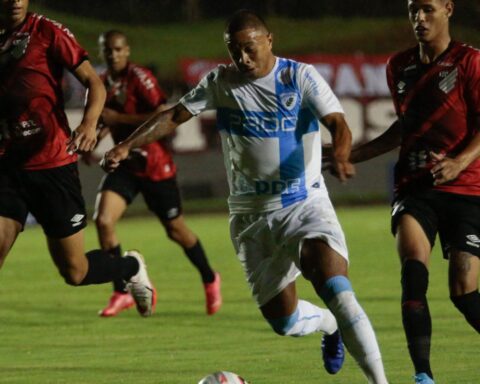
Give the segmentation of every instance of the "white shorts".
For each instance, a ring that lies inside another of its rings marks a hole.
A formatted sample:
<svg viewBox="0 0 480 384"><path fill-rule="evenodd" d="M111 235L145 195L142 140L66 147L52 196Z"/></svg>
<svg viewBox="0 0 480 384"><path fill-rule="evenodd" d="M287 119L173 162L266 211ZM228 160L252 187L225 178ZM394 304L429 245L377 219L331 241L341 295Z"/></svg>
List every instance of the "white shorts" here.
<svg viewBox="0 0 480 384"><path fill-rule="evenodd" d="M279 210L254 214L230 214L230 228L231 238L239 260L243 267L254 298L259 306L263 306L296 279L300 273L300 251L303 240L315 238L322 240L348 261L348 252L343 232L333 207L328 196L319 193L311 196L301 202Z"/></svg>

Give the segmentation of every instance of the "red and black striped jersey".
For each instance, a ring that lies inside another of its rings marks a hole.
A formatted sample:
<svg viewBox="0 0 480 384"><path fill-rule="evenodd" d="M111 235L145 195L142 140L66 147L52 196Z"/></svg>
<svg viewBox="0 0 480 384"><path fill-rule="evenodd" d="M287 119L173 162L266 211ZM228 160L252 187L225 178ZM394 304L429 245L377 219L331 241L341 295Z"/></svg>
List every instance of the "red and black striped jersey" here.
<svg viewBox="0 0 480 384"><path fill-rule="evenodd" d="M107 97L105 106L121 113L130 114L144 114L152 112L160 105L166 103L166 97L153 74L146 68L129 62L126 68L119 77L113 79L107 71L101 75L107 91ZM132 153L132 158L125 160L124 164L138 176L158 181L173 177L176 173L176 168L171 154L163 141L157 141L142 147ZM137 128L136 126L119 124L110 128L114 142L118 143L124 140ZM138 163L144 165L138 167Z"/></svg>
<svg viewBox="0 0 480 384"><path fill-rule="evenodd" d="M444 53L431 64L424 64L419 60L419 46L394 55L389 61L387 67L387 79L398 117L402 125L402 138L400 154L395 169L395 193L401 193L421 188L432 188L452 193L471 195L480 195L480 160L475 160L454 180L443 185L433 186L433 180L430 171L433 165L429 155L430 151L454 157L463 151L480 128L480 51L461 43L452 42Z"/></svg>
<svg viewBox="0 0 480 384"><path fill-rule="evenodd" d="M87 52L79 45L70 31L59 23L33 13L27 13L25 21L15 30L0 38L0 158L11 165L29 169L43 169L61 166L74 162L77 158L76 154L71 155L66 152L66 143L70 135L70 131L64 109L62 86L62 79L64 68L73 71L87 58Z"/></svg>

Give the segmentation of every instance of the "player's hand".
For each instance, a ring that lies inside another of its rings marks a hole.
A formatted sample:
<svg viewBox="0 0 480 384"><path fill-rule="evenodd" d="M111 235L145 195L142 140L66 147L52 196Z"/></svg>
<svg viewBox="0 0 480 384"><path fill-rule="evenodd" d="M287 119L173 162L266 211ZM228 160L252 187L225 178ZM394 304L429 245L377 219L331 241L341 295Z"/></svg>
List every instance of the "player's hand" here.
<svg viewBox="0 0 480 384"><path fill-rule="evenodd" d="M338 178L342 183L353 177L355 174L355 167L350 161L346 160L342 160L336 159L332 157L331 162L330 170L331 174Z"/></svg>
<svg viewBox="0 0 480 384"><path fill-rule="evenodd" d="M102 168L107 172L113 172L120 164L120 162L128 157L130 150L128 146L124 144L120 143L114 147L109 151L106 152L101 163Z"/></svg>
<svg viewBox="0 0 480 384"><path fill-rule="evenodd" d="M101 114L101 120L104 125L109 126L114 126L117 124L119 113L116 111L112 109L108 108L104 108Z"/></svg>
<svg viewBox="0 0 480 384"><path fill-rule="evenodd" d="M342 158L335 158L333 146L329 144L322 146L322 171L327 170L334 176L338 178L342 182L346 182L350 178L352 178L355 174L355 169L353 164L349 161Z"/></svg>
<svg viewBox="0 0 480 384"><path fill-rule="evenodd" d="M85 124L81 124L72 132L67 144L67 153L72 154L75 152L87 152L92 151L95 147L97 140L96 130L95 126L89 126Z"/></svg>
<svg viewBox="0 0 480 384"><path fill-rule="evenodd" d="M431 151L430 156L434 164L430 171L434 179L433 184L436 185L440 185L456 179L460 173L465 167L463 163L453 158L448 157L444 154L439 154Z"/></svg>

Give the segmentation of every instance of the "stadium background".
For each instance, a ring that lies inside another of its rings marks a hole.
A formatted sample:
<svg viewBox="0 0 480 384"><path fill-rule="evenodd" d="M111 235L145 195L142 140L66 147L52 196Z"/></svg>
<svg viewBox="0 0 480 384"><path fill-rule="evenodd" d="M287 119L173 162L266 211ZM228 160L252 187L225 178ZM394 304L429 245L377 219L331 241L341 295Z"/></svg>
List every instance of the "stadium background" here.
<svg viewBox="0 0 480 384"><path fill-rule="evenodd" d="M341 100L353 133L355 144L374 138L388 127L395 117L385 80L384 66L389 54L414 43L407 18L405 3L401 1L387 2L379 0L334 2L322 0L209 1L205 0L160 1L132 0L65 2L50 0L32 0L32 7L65 23L89 51L92 61L100 71L102 67L96 44L98 34L110 28L118 28L128 33L132 49L131 59L152 69L173 103L209 69L228 58L222 39L224 20L235 10L241 8L255 9L266 18L274 34L274 53L312 63L327 80ZM180 128L172 142L179 171L178 178L187 209L193 210L197 207L226 210L225 197L228 193L219 141L215 131L215 114L207 113ZM390 198L391 174L396 155L395 150L368 163L358 165L356 178L343 186L325 174L334 203L357 203L388 202ZM479 47L478 21L480 17L480 6L477 0L457 1L453 24L453 37ZM80 116L83 99L81 85L71 76L66 77L66 93L68 112L73 126ZM99 168L80 165L85 198L91 209L102 172ZM143 212L143 203L138 199L129 214ZM110 145L105 142L99 149L99 154ZM328 141L329 136L326 132L323 139Z"/></svg>

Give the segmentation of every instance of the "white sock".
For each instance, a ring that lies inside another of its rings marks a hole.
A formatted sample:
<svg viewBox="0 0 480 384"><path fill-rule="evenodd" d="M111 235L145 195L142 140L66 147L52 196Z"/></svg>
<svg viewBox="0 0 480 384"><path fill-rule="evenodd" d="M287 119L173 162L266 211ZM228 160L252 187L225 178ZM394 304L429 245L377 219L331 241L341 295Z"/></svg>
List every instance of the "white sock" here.
<svg viewBox="0 0 480 384"><path fill-rule="evenodd" d="M373 328L366 314L356 299L354 293L349 290L345 290L338 293L331 298L327 304L329 308L335 316L345 345L350 353L355 359L360 366L367 378L369 383L376 384L388 384L385 374L380 351Z"/></svg>
<svg viewBox="0 0 480 384"><path fill-rule="evenodd" d="M324 332L328 334L334 333L337 329L337 323L335 318L331 312L327 309L323 309L303 300L298 300L298 304L297 308L298 314L298 319L291 329L287 331L286 335L295 337L302 336L317 332Z"/></svg>

